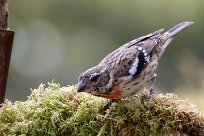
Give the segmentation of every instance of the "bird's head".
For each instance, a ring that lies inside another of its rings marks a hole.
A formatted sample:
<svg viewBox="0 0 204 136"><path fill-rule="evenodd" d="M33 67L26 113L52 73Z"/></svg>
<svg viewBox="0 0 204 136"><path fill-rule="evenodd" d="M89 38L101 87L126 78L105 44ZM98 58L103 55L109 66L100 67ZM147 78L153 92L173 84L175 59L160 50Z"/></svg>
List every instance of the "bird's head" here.
<svg viewBox="0 0 204 136"><path fill-rule="evenodd" d="M103 89L108 83L110 79L109 73L105 70L104 69L102 66L97 66L93 67L80 74L78 81L79 80L78 84L77 85L77 92L85 92L95 95L99 94L101 89Z"/></svg>

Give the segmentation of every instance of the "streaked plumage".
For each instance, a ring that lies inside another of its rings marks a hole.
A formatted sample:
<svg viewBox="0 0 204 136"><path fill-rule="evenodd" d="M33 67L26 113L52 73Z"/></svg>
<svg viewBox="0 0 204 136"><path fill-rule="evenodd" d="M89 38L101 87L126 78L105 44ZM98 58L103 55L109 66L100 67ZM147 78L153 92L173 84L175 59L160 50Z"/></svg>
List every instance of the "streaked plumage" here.
<svg viewBox="0 0 204 136"><path fill-rule="evenodd" d="M89 69L82 73L79 77L78 92L85 92L90 93L97 96L104 97L110 99L120 99L134 94L140 90L144 86L146 82L155 78L155 72L158 65L158 61L164 52L166 48L172 40L175 35L192 24L192 22L182 22L163 34L161 34L164 29L159 30L136 39L129 42L123 45L108 55L96 66Z"/></svg>

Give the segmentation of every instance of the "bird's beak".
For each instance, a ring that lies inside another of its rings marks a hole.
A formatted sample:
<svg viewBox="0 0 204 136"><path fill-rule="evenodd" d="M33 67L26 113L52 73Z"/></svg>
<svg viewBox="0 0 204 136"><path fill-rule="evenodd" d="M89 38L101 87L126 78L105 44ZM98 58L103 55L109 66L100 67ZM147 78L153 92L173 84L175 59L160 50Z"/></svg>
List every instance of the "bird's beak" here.
<svg viewBox="0 0 204 136"><path fill-rule="evenodd" d="M83 92L86 86L85 85L81 80L77 85L77 92Z"/></svg>

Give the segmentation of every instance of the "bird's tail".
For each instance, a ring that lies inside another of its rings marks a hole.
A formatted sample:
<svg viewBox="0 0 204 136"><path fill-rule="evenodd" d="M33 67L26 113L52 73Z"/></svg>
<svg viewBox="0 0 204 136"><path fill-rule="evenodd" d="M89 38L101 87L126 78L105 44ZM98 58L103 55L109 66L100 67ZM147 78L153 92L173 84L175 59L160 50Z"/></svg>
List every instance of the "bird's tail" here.
<svg viewBox="0 0 204 136"><path fill-rule="evenodd" d="M175 26L160 36L160 39L163 44L159 47L160 53L159 52L160 56L161 56L165 50L168 45L170 44L174 37L176 35L180 32L187 28L193 24L193 22L187 21L180 23Z"/></svg>
<svg viewBox="0 0 204 136"><path fill-rule="evenodd" d="M193 22L186 21L181 23L180 23L175 26L166 32L162 35L161 34L161 39L164 41L166 41L171 38L172 38L177 34L183 30L187 28L193 24Z"/></svg>

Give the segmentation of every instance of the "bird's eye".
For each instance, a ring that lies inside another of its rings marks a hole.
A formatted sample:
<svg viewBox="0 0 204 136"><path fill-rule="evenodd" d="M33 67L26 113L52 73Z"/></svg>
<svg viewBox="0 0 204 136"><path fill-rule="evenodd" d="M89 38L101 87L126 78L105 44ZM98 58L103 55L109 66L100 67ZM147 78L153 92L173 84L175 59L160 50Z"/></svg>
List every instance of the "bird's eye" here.
<svg viewBox="0 0 204 136"><path fill-rule="evenodd" d="M82 77L83 76L79 76L78 80L81 81Z"/></svg>
<svg viewBox="0 0 204 136"><path fill-rule="evenodd" d="M99 75L94 75L96 76L91 76L90 81L92 82L96 82L98 79Z"/></svg>

